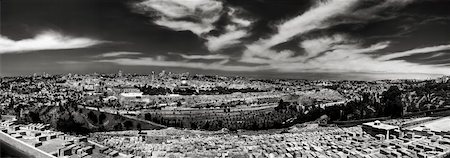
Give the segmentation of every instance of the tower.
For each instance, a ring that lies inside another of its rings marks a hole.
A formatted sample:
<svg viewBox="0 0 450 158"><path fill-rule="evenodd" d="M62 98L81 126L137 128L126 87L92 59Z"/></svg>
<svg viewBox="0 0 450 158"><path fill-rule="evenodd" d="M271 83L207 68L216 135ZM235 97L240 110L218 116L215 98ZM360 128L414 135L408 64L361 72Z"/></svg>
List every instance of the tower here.
<svg viewBox="0 0 450 158"><path fill-rule="evenodd" d="M122 70L119 70L118 75L118 77L122 77Z"/></svg>
<svg viewBox="0 0 450 158"><path fill-rule="evenodd" d="M154 81L155 77L154 79L155 75L154 77L155 73L153 70L151 76L151 81Z"/></svg>
<svg viewBox="0 0 450 158"><path fill-rule="evenodd" d="M164 71L163 69L159 75L160 77L164 77L165 73L165 69Z"/></svg>

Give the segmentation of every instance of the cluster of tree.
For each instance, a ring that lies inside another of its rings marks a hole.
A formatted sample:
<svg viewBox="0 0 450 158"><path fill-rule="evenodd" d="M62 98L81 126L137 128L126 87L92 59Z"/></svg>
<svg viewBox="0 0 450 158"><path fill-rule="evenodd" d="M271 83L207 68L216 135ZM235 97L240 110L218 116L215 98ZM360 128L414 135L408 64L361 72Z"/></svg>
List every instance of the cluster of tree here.
<svg viewBox="0 0 450 158"><path fill-rule="evenodd" d="M67 81L68 80L62 79L56 79L55 83L66 83Z"/></svg>
<svg viewBox="0 0 450 158"><path fill-rule="evenodd" d="M87 134L91 132L99 131L116 130L120 130L141 129L141 124L137 123L136 122L136 126L132 121L124 119L123 117L118 114L115 114L111 116L107 116L105 113L93 110L87 110L83 108L78 108L79 102L71 99L68 103L63 106L46 106L39 108L35 107L33 108L29 108L21 107L26 110L22 110L22 115L18 111L17 116L18 116L23 116L18 118L19 121L25 123L48 123L57 130L71 133L82 134ZM104 124L109 121L108 125ZM112 119L108 121L108 119Z"/></svg>
<svg viewBox="0 0 450 158"><path fill-rule="evenodd" d="M69 100L68 103L63 106L49 106L39 107L35 106L23 107L17 111L16 115L19 122L28 123L49 123L53 127L60 131L81 134L86 134L92 131L85 126L84 122L80 122L80 114L83 110L77 107L78 102L74 100Z"/></svg>
<svg viewBox="0 0 450 158"><path fill-rule="evenodd" d="M350 101L343 105L337 106L330 106L323 109L319 109L319 113L314 116L319 117L324 114L328 116L331 121L344 121L364 119L382 117L401 117L403 114L403 104L401 100L401 96L402 92L397 86L391 86L387 91L383 92L380 101L379 101L372 95L368 93L364 93L361 100L354 100Z"/></svg>
<svg viewBox="0 0 450 158"><path fill-rule="evenodd" d="M282 99L280 99L280 100L277 107L274 108L276 111L285 110L289 107L290 103L282 101L284 100Z"/></svg>
<svg viewBox="0 0 450 158"><path fill-rule="evenodd" d="M266 92L263 90L261 90L253 88L245 88L239 89L224 87L214 87L213 89L207 90L200 90L196 91L195 89L191 87L192 88L174 89L173 93L175 94L186 95L217 95L230 94L239 92L243 93L254 92Z"/></svg>
<svg viewBox="0 0 450 158"><path fill-rule="evenodd" d="M200 117L184 118L168 118L161 115L155 115L145 114L145 119L161 124L173 127L187 128L192 129L217 130L224 128L232 130L242 129L255 130L267 129L289 127L287 126L293 125L284 121L296 117L297 113L293 111L284 110L274 111L267 112L261 112L253 111L255 112L244 113L240 115L228 116L221 116L214 119L205 119Z"/></svg>
<svg viewBox="0 0 450 158"><path fill-rule="evenodd" d="M305 109L295 102L286 102L282 100L279 100L278 105L274 110L267 113L260 113L256 112L248 113L244 113L236 117L234 116L225 116L212 120L210 119L202 120L202 118L198 118L184 119L167 118L162 115L155 115L146 114L145 119L169 126L188 128L197 128L209 130L215 130L223 128L234 129L248 129L252 130L285 127L293 124L316 120L322 116L327 115L329 121L342 121L363 119L389 116L394 117L401 117L403 114L403 104L401 100L402 91L397 86L393 86L383 93L380 102L373 96L367 93L363 94L363 98L360 100L354 100L342 105L330 106L324 108L314 105L307 105ZM308 100L301 102L310 103L314 103L313 101Z"/></svg>
<svg viewBox="0 0 450 158"><path fill-rule="evenodd" d="M253 92L266 92L263 90L261 90L253 88L245 88L239 89L224 87L216 87L210 90L201 90L196 94L203 95L215 95L226 94L230 94L238 92L244 93Z"/></svg>
<svg viewBox="0 0 450 158"><path fill-rule="evenodd" d="M191 88L175 88L173 91L174 94L187 95L191 95L198 94L195 89Z"/></svg>
<svg viewBox="0 0 450 158"><path fill-rule="evenodd" d="M75 120L71 114L69 117L70 118L57 118L56 129L60 131L73 133L80 134L87 134L91 132L91 130L85 127L83 123L77 122Z"/></svg>
<svg viewBox="0 0 450 158"><path fill-rule="evenodd" d="M87 115L88 118L92 123L96 125L101 124L103 124L106 120L106 115L104 113L100 113L100 115L96 115L93 111L90 111Z"/></svg>
<svg viewBox="0 0 450 158"><path fill-rule="evenodd" d="M213 89L209 90L198 90L198 92L195 88L191 87L180 88L176 88L172 90L168 88L160 87L154 87L146 85L142 87L136 87L145 95L161 95L170 94L191 95L213 95L230 94L238 92L244 93L253 92L266 92L263 90L261 90L253 88L245 88L239 89L224 87L214 87Z"/></svg>
<svg viewBox="0 0 450 158"><path fill-rule="evenodd" d="M12 91L13 91L19 94L28 94L37 93L41 91L41 88L37 87L12 87Z"/></svg>
<svg viewBox="0 0 450 158"><path fill-rule="evenodd" d="M142 87L136 87L139 88L141 92L143 92L144 95L164 95L172 93L172 92L169 88L161 87L154 87L147 85L146 85Z"/></svg>
<svg viewBox="0 0 450 158"><path fill-rule="evenodd" d="M404 94L402 98L404 103L406 107L406 111L409 113L414 113L424 111L437 109L442 107L446 105L450 102L450 92L449 94L450 87L450 83L444 83L424 82L426 83L422 86L413 87Z"/></svg>
<svg viewBox="0 0 450 158"><path fill-rule="evenodd" d="M144 115L144 119L168 126L186 128L194 129L217 130L224 128L232 130L242 129L255 130L277 128L281 128L290 126L293 122L285 122L290 119L294 120L300 114L300 110L297 105L287 102L280 100L278 106L274 109L270 111L246 111L241 113L237 115L222 115L231 112L229 108L225 108L222 114L217 115L217 117L213 119L195 115L191 115L186 118L181 117L179 118L167 117L161 114L150 114L148 113Z"/></svg>
<svg viewBox="0 0 450 158"><path fill-rule="evenodd" d="M7 82L1 82L0 86L0 90L6 90L10 88L11 83Z"/></svg>

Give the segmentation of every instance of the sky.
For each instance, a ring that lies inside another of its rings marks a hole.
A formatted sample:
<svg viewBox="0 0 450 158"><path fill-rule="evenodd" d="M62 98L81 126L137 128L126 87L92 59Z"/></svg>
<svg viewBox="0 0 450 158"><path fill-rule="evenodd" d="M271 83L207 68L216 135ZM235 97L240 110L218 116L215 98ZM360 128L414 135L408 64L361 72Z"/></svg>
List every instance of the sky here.
<svg viewBox="0 0 450 158"><path fill-rule="evenodd" d="M245 76L264 78L278 78L364 80L408 78L425 79L450 74L450 0L444 0L202 0L14 0L1 0L0 8L0 76L27 75L37 73L63 74L70 73L116 73L120 70L126 73L148 74L154 71L190 72L194 74Z"/></svg>

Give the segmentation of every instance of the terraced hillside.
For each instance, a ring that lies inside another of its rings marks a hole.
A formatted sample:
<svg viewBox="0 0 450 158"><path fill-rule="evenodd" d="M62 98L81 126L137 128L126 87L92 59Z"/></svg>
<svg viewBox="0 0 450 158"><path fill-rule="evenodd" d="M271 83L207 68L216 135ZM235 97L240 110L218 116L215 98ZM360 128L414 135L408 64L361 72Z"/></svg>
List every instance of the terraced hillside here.
<svg viewBox="0 0 450 158"><path fill-rule="evenodd" d="M48 123L58 130L79 133L87 133L97 131L131 130L152 129L161 129L166 127L149 121L125 116L81 107L82 106L46 106L41 108L29 109L23 112L21 117L19 117L19 120L25 122L39 122Z"/></svg>

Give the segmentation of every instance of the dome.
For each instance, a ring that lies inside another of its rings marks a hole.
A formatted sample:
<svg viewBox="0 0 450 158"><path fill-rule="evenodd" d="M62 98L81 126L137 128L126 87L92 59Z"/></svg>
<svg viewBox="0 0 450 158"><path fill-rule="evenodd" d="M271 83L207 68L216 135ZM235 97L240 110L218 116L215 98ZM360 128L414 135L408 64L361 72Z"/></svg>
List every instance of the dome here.
<svg viewBox="0 0 450 158"><path fill-rule="evenodd" d="M181 83L181 85L187 85L187 81L186 80L182 80Z"/></svg>
<svg viewBox="0 0 450 158"><path fill-rule="evenodd" d="M382 123L378 120L376 120L375 122L374 120L374 125L380 125Z"/></svg>

